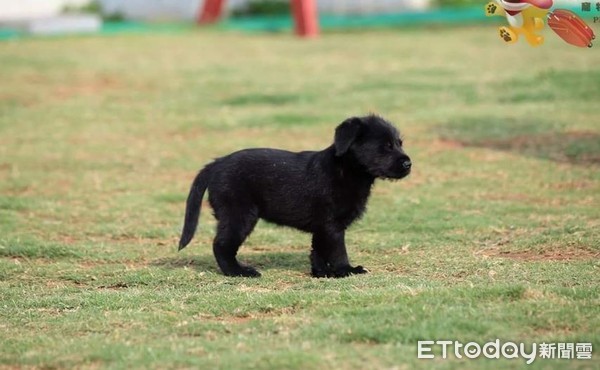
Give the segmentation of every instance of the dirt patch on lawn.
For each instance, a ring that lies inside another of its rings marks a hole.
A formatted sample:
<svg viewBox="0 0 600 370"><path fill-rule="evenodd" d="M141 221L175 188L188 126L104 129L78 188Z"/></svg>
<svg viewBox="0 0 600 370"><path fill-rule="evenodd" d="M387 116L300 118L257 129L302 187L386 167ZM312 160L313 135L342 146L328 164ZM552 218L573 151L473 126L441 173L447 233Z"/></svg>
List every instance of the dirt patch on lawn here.
<svg viewBox="0 0 600 370"><path fill-rule="evenodd" d="M600 258L600 252L584 249L576 249L573 248L569 249L560 250L554 249L544 251L532 250L517 251L505 250L496 250L484 254L490 257L504 258L516 260L529 261L558 261L585 260L596 259Z"/></svg>
<svg viewBox="0 0 600 370"><path fill-rule="evenodd" d="M98 95L107 91L119 88L123 85L121 83L116 77L104 75L105 76L97 76L93 78L79 81L69 84L60 85L54 88L51 96L57 99L66 99L77 96L83 96Z"/></svg>
<svg viewBox="0 0 600 370"><path fill-rule="evenodd" d="M535 135L524 135L502 140L495 140L493 139L482 141L481 146L489 147L501 150L507 150L528 153L537 153L543 156L556 161L580 164L587 164L600 165L600 151L597 150L600 142L600 134L594 132L582 131L572 131L561 133L551 133Z"/></svg>
<svg viewBox="0 0 600 370"><path fill-rule="evenodd" d="M590 180L574 180L572 181L560 182L546 185L549 188L559 190L578 190L589 189L593 188L599 185L595 182Z"/></svg>
<svg viewBox="0 0 600 370"><path fill-rule="evenodd" d="M583 165L600 165L600 133L589 131L569 131L565 132L552 132L532 134L525 134L508 137L468 138L464 139L459 137L444 138L440 140L438 145L447 149L458 148L462 146L494 149L500 151L507 151L540 158L552 160L556 162Z"/></svg>
<svg viewBox="0 0 600 370"><path fill-rule="evenodd" d="M293 317L299 310L299 308L293 305L292 306L280 307L265 307L259 311L233 313L222 315L215 315L199 313L193 317L194 320L224 323L229 324L244 324L254 320L271 319L286 316Z"/></svg>
<svg viewBox="0 0 600 370"><path fill-rule="evenodd" d="M465 147L465 143L459 140L452 139L448 138L437 138L439 139L427 140L428 141L417 140L412 143L413 145L417 145L424 148L427 154L436 154L444 151L460 149Z"/></svg>

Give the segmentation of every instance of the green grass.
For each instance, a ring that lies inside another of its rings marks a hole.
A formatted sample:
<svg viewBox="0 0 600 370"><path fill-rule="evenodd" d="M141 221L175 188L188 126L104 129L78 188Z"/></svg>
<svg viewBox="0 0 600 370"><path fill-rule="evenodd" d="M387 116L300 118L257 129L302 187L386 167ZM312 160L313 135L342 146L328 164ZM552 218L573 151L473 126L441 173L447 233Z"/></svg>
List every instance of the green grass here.
<svg viewBox="0 0 600 370"><path fill-rule="evenodd" d="M574 48L548 33L547 44L535 50L522 43L510 47L498 42L494 26L477 28L417 29L327 34L315 41L298 40L288 35L246 35L208 31L177 34L37 39L0 43L0 345L0 367L77 368L289 368L508 369L525 367L524 360L417 360L417 340L548 342L590 342L600 351L600 128L598 114L600 53ZM309 278L309 235L261 222L241 250L241 259L258 267L264 275L259 279L227 278L218 273L210 248L215 222L206 206L198 233L191 246L177 254L176 249L188 189L195 172L213 158L241 148L264 146L300 150L323 148L331 143L334 127L347 116L379 112L399 125L415 165L413 175L400 182L377 182L365 217L351 228L347 236L351 261L367 266L372 273L342 280ZM600 358L595 352L591 361L536 360L531 369L599 368Z"/></svg>

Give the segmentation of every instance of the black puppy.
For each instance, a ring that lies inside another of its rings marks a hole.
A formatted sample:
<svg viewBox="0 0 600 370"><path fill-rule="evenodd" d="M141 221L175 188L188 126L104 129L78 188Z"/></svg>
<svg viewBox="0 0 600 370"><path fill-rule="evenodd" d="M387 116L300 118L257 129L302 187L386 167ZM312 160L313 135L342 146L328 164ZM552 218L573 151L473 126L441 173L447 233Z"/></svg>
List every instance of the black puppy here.
<svg viewBox="0 0 600 370"><path fill-rule="evenodd" d="M219 266L225 275L253 277L260 276L259 272L251 266L242 265L235 259L240 246L253 229L259 218L278 224L293 227L312 234L312 249L311 256L312 274L316 277L341 277L368 272L361 266L352 267L349 262L345 244L345 230L364 213L371 188L376 178L400 179L408 175L411 169L411 161L402 149L402 141L396 128L381 117L372 116L348 118L336 128L334 144L321 151L307 151L296 153L273 149L245 149L217 159L202 169L194 180L187 201L185 221L178 249L183 249L193 238L198 222L202 198L207 187L209 191L209 200L218 223L216 236L213 243L213 251Z"/></svg>

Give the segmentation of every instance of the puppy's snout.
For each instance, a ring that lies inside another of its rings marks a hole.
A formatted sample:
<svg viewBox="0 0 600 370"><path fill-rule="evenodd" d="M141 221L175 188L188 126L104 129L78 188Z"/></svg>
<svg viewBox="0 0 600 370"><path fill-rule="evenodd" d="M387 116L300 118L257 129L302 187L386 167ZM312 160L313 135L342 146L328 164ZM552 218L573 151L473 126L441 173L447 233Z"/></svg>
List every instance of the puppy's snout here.
<svg viewBox="0 0 600 370"><path fill-rule="evenodd" d="M409 160L405 160L402 164L402 167L407 170L411 168L412 166L412 162L408 159Z"/></svg>

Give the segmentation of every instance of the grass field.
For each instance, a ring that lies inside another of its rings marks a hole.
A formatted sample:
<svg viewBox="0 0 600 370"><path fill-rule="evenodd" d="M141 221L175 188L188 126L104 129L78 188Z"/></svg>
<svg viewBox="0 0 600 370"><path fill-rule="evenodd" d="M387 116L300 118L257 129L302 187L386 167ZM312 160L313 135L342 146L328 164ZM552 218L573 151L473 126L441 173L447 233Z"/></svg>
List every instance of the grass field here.
<svg viewBox="0 0 600 370"><path fill-rule="evenodd" d="M523 42L509 47L497 40L495 27L441 29L415 29L327 34L319 40L303 41L287 35L243 34L207 31L176 34L36 39L0 43L0 368L284 368L507 369L527 367L524 360L417 359L417 340L545 342L592 342L595 352L591 360L536 360L528 369L597 369L600 365L600 62L598 50L573 48L548 33L547 44L535 50ZM264 275L261 279L226 278L218 272L210 247L216 224L207 205L203 210L199 232L187 250L176 252L187 192L196 171L213 158L241 148L267 146L294 150L321 149L332 143L333 128L347 116L378 112L396 123L404 133L406 151L413 157L414 171L405 181L376 183L366 216L347 233L351 261L369 268L371 274L341 279L314 279L309 276L309 235L261 222L241 250L241 259L258 267Z"/></svg>

